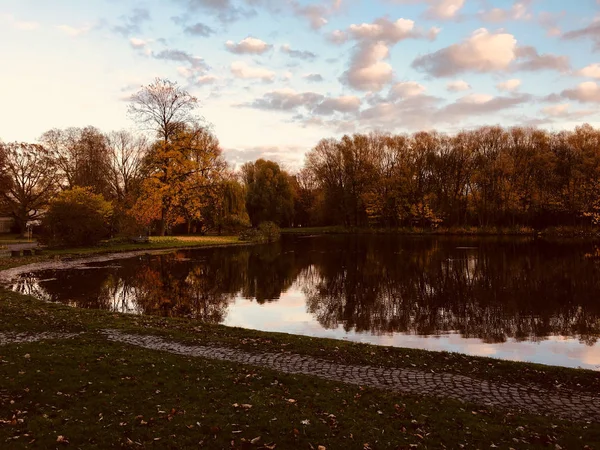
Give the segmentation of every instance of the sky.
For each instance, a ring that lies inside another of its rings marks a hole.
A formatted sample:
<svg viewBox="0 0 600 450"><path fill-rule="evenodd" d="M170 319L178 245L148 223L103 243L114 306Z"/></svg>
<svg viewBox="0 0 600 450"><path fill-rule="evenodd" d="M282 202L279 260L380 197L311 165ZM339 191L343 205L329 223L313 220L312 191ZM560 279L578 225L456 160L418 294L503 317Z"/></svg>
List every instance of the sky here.
<svg viewBox="0 0 600 450"><path fill-rule="evenodd" d="M536 126L552 130L569 129L585 122L600 126L600 0L138 0L0 0L0 140L36 142L43 132L53 128L94 126L103 131L137 128L127 113L128 98L157 77L173 80L200 100L199 114L218 136L227 159L234 165L261 157L277 160L292 170L301 166L305 155L320 139L371 131L398 133L432 130L450 133L483 125Z"/></svg>

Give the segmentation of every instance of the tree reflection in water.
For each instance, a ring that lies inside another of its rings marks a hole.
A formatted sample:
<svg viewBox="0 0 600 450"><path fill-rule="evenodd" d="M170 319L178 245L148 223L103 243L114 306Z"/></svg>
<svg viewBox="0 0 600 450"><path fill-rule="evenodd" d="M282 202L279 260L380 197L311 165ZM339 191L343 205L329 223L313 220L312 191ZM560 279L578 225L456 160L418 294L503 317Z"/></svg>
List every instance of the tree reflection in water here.
<svg viewBox="0 0 600 450"><path fill-rule="evenodd" d="M574 336L590 345L596 342L600 333L600 261L592 256L599 254L597 245L576 243L563 244L519 239L411 238L391 236L326 236L314 238L291 237L272 245L177 252L169 255L147 256L102 264L86 270L43 271L22 276L14 285L15 290L81 307L166 316L185 316L212 323L224 322L228 309L247 299L260 303L275 302L293 286L304 293L307 310L322 327L383 334L398 332L429 336L458 331L462 336L480 338L489 343L499 343L511 338L518 340L540 340L550 336Z"/></svg>

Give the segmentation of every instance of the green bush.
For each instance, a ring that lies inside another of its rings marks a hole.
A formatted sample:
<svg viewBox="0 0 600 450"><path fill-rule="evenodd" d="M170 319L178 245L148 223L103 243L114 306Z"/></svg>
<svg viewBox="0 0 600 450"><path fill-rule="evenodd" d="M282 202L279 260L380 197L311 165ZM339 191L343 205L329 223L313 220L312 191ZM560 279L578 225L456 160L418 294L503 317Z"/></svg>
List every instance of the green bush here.
<svg viewBox="0 0 600 450"><path fill-rule="evenodd" d="M250 228L243 231L239 234L239 239L243 241L254 242L266 242L270 243L279 240L281 234L280 229L275 223L271 222L263 222L256 228Z"/></svg>
<svg viewBox="0 0 600 450"><path fill-rule="evenodd" d="M108 237L110 233L110 224L113 206L100 195L92 193L89 189L76 187L71 190L61 192L56 198L52 200L42 222L42 242L52 246L85 246L96 245L103 239Z"/></svg>

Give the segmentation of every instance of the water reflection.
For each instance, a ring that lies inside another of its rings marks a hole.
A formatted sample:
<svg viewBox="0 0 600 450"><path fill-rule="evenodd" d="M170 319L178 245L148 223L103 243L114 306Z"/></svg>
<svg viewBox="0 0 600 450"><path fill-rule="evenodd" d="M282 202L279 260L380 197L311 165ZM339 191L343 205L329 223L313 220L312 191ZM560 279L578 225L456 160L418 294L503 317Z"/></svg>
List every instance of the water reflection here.
<svg viewBox="0 0 600 450"><path fill-rule="evenodd" d="M562 244L519 239L485 239L411 238L395 236L326 236L311 238L288 238L277 244L255 247L184 251L168 255L138 257L101 264L81 270L44 271L20 276L13 289L47 299L85 308L99 308L132 313L189 317L213 323L224 323L314 335L316 330L342 330L351 339L364 340L364 335L383 337L376 342L389 343L386 337L400 335L460 337L465 347L477 339L480 346L504 343L506 348L521 342L539 342L552 337L574 338L594 350L585 357L596 361L600 355L597 343L600 333L600 273L599 248L591 244ZM266 326L266 314L239 316L249 301L264 308L287 310L288 318L275 326ZM302 314L288 305L292 298L301 303ZM291 310L301 317L301 326L289 316ZM228 313L241 319L232 320Z"/></svg>

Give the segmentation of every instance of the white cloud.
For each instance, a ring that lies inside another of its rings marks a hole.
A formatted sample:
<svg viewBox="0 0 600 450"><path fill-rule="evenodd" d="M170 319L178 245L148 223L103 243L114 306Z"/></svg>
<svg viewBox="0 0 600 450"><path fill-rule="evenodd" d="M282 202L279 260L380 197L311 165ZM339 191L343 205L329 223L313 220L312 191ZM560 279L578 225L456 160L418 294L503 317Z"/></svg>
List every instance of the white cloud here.
<svg viewBox="0 0 600 450"><path fill-rule="evenodd" d="M564 90L561 94L563 97L585 103L600 103L600 87L597 83L592 81L588 81L579 84L576 88Z"/></svg>
<svg viewBox="0 0 600 450"><path fill-rule="evenodd" d="M225 47L231 52L237 54L262 54L268 51L272 46L261 40L256 38L251 37L247 37L238 43L229 40L225 43Z"/></svg>
<svg viewBox="0 0 600 450"><path fill-rule="evenodd" d="M576 72L576 74L582 76L592 78L600 78L600 63L594 63L587 66Z"/></svg>
<svg viewBox="0 0 600 450"><path fill-rule="evenodd" d="M289 3L292 7L294 14L301 17L308 19L310 26L315 30L319 30L328 23L328 17L336 13L340 10L342 4L342 0L322 0L316 4L301 5L297 0L291 0Z"/></svg>
<svg viewBox="0 0 600 450"><path fill-rule="evenodd" d="M456 80L454 81L448 82L446 86L447 90L451 92L457 92L469 90L471 89L471 87L466 81L462 80Z"/></svg>
<svg viewBox="0 0 600 450"><path fill-rule="evenodd" d="M496 86L498 90L503 91L513 92L519 88L521 84L521 80L517 79L511 79L506 81L498 83Z"/></svg>
<svg viewBox="0 0 600 450"><path fill-rule="evenodd" d="M545 115L549 116L556 117L564 116L568 114L568 110L570 105L568 103L566 104L561 104L553 105L546 107L543 108L542 111Z"/></svg>
<svg viewBox="0 0 600 450"><path fill-rule="evenodd" d="M529 71L554 70L561 72L567 72L570 68L569 58L565 56L550 54L540 54L533 46L521 46L517 48L517 56L518 62L516 65L516 69Z"/></svg>
<svg viewBox="0 0 600 450"><path fill-rule="evenodd" d="M348 39L348 34L345 32L341 30L335 30L333 31L327 35L327 39L336 44L341 44L345 43Z"/></svg>
<svg viewBox="0 0 600 450"><path fill-rule="evenodd" d="M562 35L562 38L566 40L583 39L591 39L594 44L594 50L600 50L600 20L596 19L586 26L578 29L567 32Z"/></svg>
<svg viewBox="0 0 600 450"><path fill-rule="evenodd" d="M456 103L477 104L483 104L493 100L494 97L492 95L484 94L480 94L472 93L474 94L469 94L458 99Z"/></svg>
<svg viewBox="0 0 600 450"><path fill-rule="evenodd" d="M363 23L358 25L354 24L350 25L349 32L355 39L360 40L382 41L396 43L411 36L414 29L414 21L401 18L393 22L386 18L380 18L371 23Z"/></svg>
<svg viewBox="0 0 600 450"><path fill-rule="evenodd" d="M211 84L217 81L219 79L215 76L213 75L203 75L198 77L194 80L194 84L201 85Z"/></svg>
<svg viewBox="0 0 600 450"><path fill-rule="evenodd" d="M77 37L88 33L92 28L91 26L87 25L78 28L67 25L58 25L56 28L60 30L66 34L72 37Z"/></svg>
<svg viewBox="0 0 600 450"><path fill-rule="evenodd" d="M429 34L415 28L414 21L401 18L394 21L384 17L375 19L372 23L352 24L343 35L339 34L341 41L341 36L357 41L349 67L340 79L354 89L365 91L379 91L393 80L393 70L391 65L386 61L389 57L390 47L405 39L414 38L426 38Z"/></svg>
<svg viewBox="0 0 600 450"><path fill-rule="evenodd" d="M254 67L250 66L244 62L240 61L236 61L231 64L230 68L233 75L239 78L248 79L259 79L265 81L273 81L275 77L275 73L272 71L264 68L258 67Z"/></svg>
<svg viewBox="0 0 600 450"><path fill-rule="evenodd" d="M426 18L430 18L442 20L451 20L457 18L461 10L465 4L465 0L389 0L393 3L400 4L416 4L423 3L428 5L428 7L424 14Z"/></svg>
<svg viewBox="0 0 600 450"><path fill-rule="evenodd" d="M261 98L255 99L252 103L248 104L240 105L264 110L287 111L296 111L302 107L313 115L319 115L326 116L331 115L337 112L343 114L356 112L360 109L361 101L358 97L354 96L326 97L324 95L313 92L298 92L290 88L280 89L264 94Z"/></svg>
<svg viewBox="0 0 600 450"><path fill-rule="evenodd" d="M26 31L31 31L39 28L40 26L39 22L29 21L22 21L17 19L11 14L0 14L0 21L9 23L8 24L12 27L19 30Z"/></svg>
<svg viewBox="0 0 600 450"><path fill-rule="evenodd" d="M257 99L253 102L251 104L243 105L253 107L258 109L287 111L302 107L312 109L324 99L323 95L312 92L306 92L300 93L290 88L286 88L284 89L280 89L264 94L262 98Z"/></svg>
<svg viewBox="0 0 600 450"><path fill-rule="evenodd" d="M527 20L533 18L529 7L532 0L526 0L524 1L515 1L510 9L495 8L483 12L479 15L484 21L491 22L500 22L512 20Z"/></svg>
<svg viewBox="0 0 600 450"><path fill-rule="evenodd" d="M401 82L394 84L390 90L389 98L393 100L398 99L412 97L419 95L425 92L426 88L418 82L412 81L406 82Z"/></svg>
<svg viewBox="0 0 600 450"><path fill-rule="evenodd" d="M457 16L457 15L464 5L466 0L439 0L431 3L430 7L426 14L432 17L442 19L451 19Z"/></svg>
<svg viewBox="0 0 600 450"><path fill-rule="evenodd" d="M317 106L314 112L318 114L326 115L330 115L336 112L346 113L351 112L355 112L359 110L361 104L361 100L355 96L340 96L342 97L331 98L327 98Z"/></svg>
<svg viewBox="0 0 600 450"><path fill-rule="evenodd" d="M389 48L382 42L366 43L359 46L358 50L352 59L349 69L342 75L342 80L352 87L358 90L369 91L380 91L386 84L390 83L393 77L393 70L391 65L385 61L389 55Z"/></svg>
<svg viewBox="0 0 600 450"><path fill-rule="evenodd" d="M130 42L131 47L135 49L142 49L146 48L150 41L137 38L130 38L129 42Z"/></svg>
<svg viewBox="0 0 600 450"><path fill-rule="evenodd" d="M470 71L483 73L490 72L508 70L510 65L516 59L517 41L512 34L502 32L490 33L486 28L481 28L472 33L470 37L459 43L451 45L436 52L419 57L413 62L413 67L417 68L436 76L449 76L459 73Z"/></svg>

